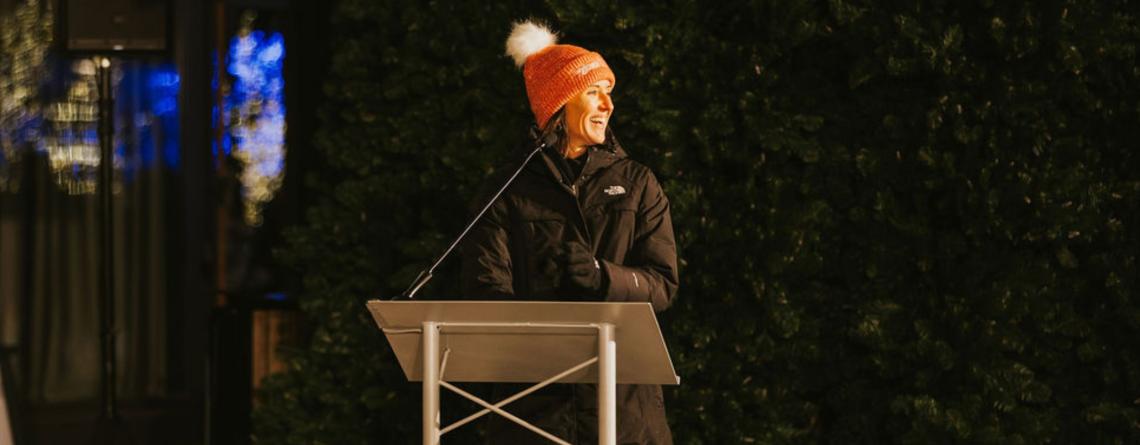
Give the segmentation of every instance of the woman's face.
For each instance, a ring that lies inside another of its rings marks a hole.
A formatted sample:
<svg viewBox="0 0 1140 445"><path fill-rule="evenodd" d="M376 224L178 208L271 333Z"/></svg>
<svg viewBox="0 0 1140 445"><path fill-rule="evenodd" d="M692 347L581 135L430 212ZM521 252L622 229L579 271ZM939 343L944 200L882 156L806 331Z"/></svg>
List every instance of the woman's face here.
<svg viewBox="0 0 1140 445"><path fill-rule="evenodd" d="M613 111L613 103L611 97L613 86L609 80L601 80L592 84L567 103L565 118L568 139L567 154L572 157L581 154L585 148L591 145L602 144L605 140L605 131Z"/></svg>

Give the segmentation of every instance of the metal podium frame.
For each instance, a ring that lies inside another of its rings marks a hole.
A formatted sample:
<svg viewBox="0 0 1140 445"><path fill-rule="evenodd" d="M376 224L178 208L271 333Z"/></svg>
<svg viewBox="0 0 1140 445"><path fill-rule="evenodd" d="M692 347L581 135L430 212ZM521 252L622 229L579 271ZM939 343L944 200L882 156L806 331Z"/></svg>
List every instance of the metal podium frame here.
<svg viewBox="0 0 1140 445"><path fill-rule="evenodd" d="M553 383L598 383L599 443L605 445L616 444L616 384L679 384L650 303L615 303L499 301L393 301L371 300L367 304L376 322L389 341L409 381L422 381L423 445L438 445L442 435L492 412L516 423L558 444L569 443L507 412L504 406ZM527 389L493 404L456 387L452 382L495 382L536 383ZM439 387L446 388L484 408L479 411L442 429L440 424Z"/></svg>

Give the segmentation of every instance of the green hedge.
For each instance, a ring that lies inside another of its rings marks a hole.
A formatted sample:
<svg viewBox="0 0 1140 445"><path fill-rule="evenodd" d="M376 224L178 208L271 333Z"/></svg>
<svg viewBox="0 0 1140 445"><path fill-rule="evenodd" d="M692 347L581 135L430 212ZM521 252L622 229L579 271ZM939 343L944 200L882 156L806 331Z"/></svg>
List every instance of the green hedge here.
<svg viewBox="0 0 1140 445"><path fill-rule="evenodd" d="M811 1L515 2L491 5L463 2L345 0L335 8L333 54L317 144L330 167L310 182L322 197L280 255L304 274L303 308L316 330L304 349L292 353L290 372L271 378L255 416L255 437L263 443L411 443L418 439L419 390L406 382L362 305L367 298L398 294L461 227L467 199L505 153L522 143L529 118L521 75L501 50L511 21L531 16L546 19L570 42L603 52L617 75L615 130L632 155L658 172L672 201L682 264L680 300L661 319L683 385L666 391L672 429L679 444L780 443L1139 443L1140 434L1140 310L1136 263L1140 245L1140 164L1135 153L1140 117L1138 6L1125 1ZM458 297L454 258L421 296Z"/></svg>

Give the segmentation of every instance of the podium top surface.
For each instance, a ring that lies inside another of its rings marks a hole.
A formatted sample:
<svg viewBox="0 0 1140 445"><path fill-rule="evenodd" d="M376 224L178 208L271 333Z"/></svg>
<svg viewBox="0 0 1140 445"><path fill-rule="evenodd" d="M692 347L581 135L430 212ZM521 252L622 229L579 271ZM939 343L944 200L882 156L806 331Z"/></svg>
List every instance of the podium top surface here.
<svg viewBox="0 0 1140 445"><path fill-rule="evenodd" d="M621 384L661 384L674 385L679 383L650 303L567 302L539 301L394 301L370 300L367 305L377 324L385 333L409 381L422 381L422 322L437 322L440 327L440 352L448 351L444 380L455 382L536 382L544 380L595 356L597 352L597 326L603 323L614 324L617 356L617 382ZM590 366L559 381L565 383L593 383L597 381L597 366Z"/></svg>

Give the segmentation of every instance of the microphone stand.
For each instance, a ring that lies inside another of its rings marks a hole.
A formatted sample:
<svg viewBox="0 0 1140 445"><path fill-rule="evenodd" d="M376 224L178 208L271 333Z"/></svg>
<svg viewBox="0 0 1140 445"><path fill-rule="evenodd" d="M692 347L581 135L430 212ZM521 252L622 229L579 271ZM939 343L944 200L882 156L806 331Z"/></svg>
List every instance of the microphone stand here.
<svg viewBox="0 0 1140 445"><path fill-rule="evenodd" d="M413 299L416 293L431 280L434 271L465 237L468 233L513 182L537 153L554 144L557 139L557 135L549 134L528 154L521 164L490 199L449 246L434 262L431 266L421 272L406 290L397 298Z"/></svg>

